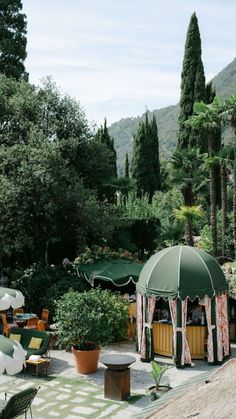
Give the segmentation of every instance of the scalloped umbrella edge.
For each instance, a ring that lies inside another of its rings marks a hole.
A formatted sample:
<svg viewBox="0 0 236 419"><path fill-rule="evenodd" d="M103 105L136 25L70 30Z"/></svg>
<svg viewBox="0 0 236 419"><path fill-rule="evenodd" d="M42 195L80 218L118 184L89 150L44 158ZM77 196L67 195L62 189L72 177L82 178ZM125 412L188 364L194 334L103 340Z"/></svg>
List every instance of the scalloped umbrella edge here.
<svg viewBox="0 0 236 419"><path fill-rule="evenodd" d="M22 371L25 364L25 358L27 353L22 347L20 343L12 339L7 338L3 336L0 336L0 374L3 374L5 372L9 375L14 375Z"/></svg>
<svg viewBox="0 0 236 419"><path fill-rule="evenodd" d="M0 311L6 310L12 307L13 309L21 307L24 305L24 298L23 294L19 291L11 288L8 288L0 287Z"/></svg>

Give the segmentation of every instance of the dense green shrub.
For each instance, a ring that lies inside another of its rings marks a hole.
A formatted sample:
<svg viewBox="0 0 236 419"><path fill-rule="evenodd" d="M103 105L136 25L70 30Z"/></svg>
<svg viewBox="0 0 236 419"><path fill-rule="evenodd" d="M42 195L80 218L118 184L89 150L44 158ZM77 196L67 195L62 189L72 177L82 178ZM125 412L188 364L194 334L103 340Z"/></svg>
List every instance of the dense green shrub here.
<svg viewBox="0 0 236 419"><path fill-rule="evenodd" d="M98 288L82 293L70 291L62 296L56 304L56 309L55 320L57 324L59 333L59 343L62 347L69 348L72 346L80 350L92 350L121 339L127 333L128 317L128 303L118 295L107 290L102 290Z"/></svg>
<svg viewBox="0 0 236 419"><path fill-rule="evenodd" d="M225 242L226 255L225 256L230 259L234 259L234 250L231 231L232 229L232 221L233 213L228 213L228 225L226 230L226 234L224 238ZM201 237L200 241L199 242L199 246L206 251L210 253L212 253L212 243L211 228L209 224L205 224L200 233ZM217 215L217 225L218 245L218 249L221 249L222 233L222 217L220 212L218 212ZM222 256L219 252L218 257Z"/></svg>
<svg viewBox="0 0 236 419"><path fill-rule="evenodd" d="M75 265L77 265L89 263L93 263L99 260L103 260L107 259L107 260L120 258L129 260L134 261L138 260L137 257L130 252L126 250L122 249L111 249L111 248L107 246L103 247L95 245L90 248L86 247L85 251L78 256L74 261Z"/></svg>
<svg viewBox="0 0 236 419"><path fill-rule="evenodd" d="M21 291L25 297L25 303L27 310L40 315L43 307L49 309L50 315L50 320L52 320L54 316L55 306L55 301L71 289L81 292L90 288L90 286L86 280L78 276L76 268L70 263L65 266L46 266L42 264L35 264L25 271L23 276L22 276L16 281L12 282L12 286Z"/></svg>

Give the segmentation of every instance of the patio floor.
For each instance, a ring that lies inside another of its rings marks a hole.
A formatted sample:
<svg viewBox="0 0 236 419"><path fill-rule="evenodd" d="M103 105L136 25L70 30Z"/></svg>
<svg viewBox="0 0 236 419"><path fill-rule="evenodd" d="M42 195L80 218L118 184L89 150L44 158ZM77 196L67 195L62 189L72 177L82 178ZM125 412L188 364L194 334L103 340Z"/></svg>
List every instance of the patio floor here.
<svg viewBox="0 0 236 419"><path fill-rule="evenodd" d="M90 418L94 419L103 418L121 419L126 418L132 418L141 413L142 408L150 404L149 398L146 392L153 382L150 372L151 368L150 364L141 362L140 357L135 351L135 342L125 342L102 349L102 354L113 353L123 353L135 356L136 361L131 367L131 397L126 401L119 402L111 400L105 399L103 394L104 376L104 371L105 367L100 363L96 373L88 375L77 374L74 369L73 357L70 352L55 350L51 351L51 356L52 360L50 366L49 376L36 378L29 373L11 377L5 375L0 377L0 398L4 398L4 391L12 394L27 387L34 386L39 386L41 387L33 403L33 415L35 419L45 419L54 417L63 419L82 418ZM169 368L165 374L169 379L171 387L181 386L185 383L184 387L189 387L197 381L203 376L211 375L216 366L209 366L205 361L195 361L192 368L183 369ZM161 357L154 358L159 362L171 365L173 365L172 359ZM235 345L231 353L235 358Z"/></svg>

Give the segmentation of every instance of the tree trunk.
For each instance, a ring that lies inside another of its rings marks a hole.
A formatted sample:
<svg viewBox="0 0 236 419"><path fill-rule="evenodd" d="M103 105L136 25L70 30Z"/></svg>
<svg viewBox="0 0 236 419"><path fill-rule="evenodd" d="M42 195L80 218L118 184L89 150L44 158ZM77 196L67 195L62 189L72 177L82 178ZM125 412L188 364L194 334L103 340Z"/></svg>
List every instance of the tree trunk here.
<svg viewBox="0 0 236 419"><path fill-rule="evenodd" d="M46 265L50 264L48 262L48 252L49 242L47 239L45 246L44 260Z"/></svg>
<svg viewBox="0 0 236 419"><path fill-rule="evenodd" d="M234 129L234 158L233 177L233 233L234 247L235 261L236 259L236 129Z"/></svg>
<svg viewBox="0 0 236 419"><path fill-rule="evenodd" d="M228 172L227 167L225 163L223 163L221 167L221 204L222 224L222 248L221 253L222 251L222 256L225 257L226 255L225 241L227 224L227 184Z"/></svg>
<svg viewBox="0 0 236 419"><path fill-rule="evenodd" d="M181 191L183 195L184 201L184 205L187 206L192 206L194 203L194 196L192 188L192 184L190 183L188 183Z"/></svg>
<svg viewBox="0 0 236 419"><path fill-rule="evenodd" d="M190 220L187 220L185 224L185 239L186 245L191 246L193 247L194 245L193 237L192 224Z"/></svg>
<svg viewBox="0 0 236 419"><path fill-rule="evenodd" d="M216 176L215 165L211 163L210 170L210 219L212 238L212 252L213 256L217 256L217 228L216 207ZM213 141L213 137L210 133L208 139L208 153L210 158L214 157Z"/></svg>

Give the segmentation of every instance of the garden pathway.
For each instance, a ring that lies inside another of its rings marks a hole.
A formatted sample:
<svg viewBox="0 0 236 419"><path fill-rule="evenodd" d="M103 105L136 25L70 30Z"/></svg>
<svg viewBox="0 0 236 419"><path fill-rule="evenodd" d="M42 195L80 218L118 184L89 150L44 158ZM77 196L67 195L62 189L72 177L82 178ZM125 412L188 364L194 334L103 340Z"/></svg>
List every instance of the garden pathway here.
<svg viewBox="0 0 236 419"><path fill-rule="evenodd" d="M131 342L123 342L123 343L102 349L102 353L123 353L135 356L136 361L131 367L131 396L129 400L120 402L105 399L103 395L104 375L104 371L105 367L100 363L96 373L88 375L83 375L75 373L72 353L58 350L51 351L52 363L51 361L49 376L36 378L29 374L24 375L20 374L15 377L4 376L0 377L0 398L4 397L5 390L11 394L29 386L41 386L38 394L33 403L33 411L35 419L46 419L54 417L61 419L85 418L96 419L103 418L108 419L114 419L133 418L140 413L141 409L150 403L149 398L146 393L147 389L154 384L150 373L151 367L149 363L142 363L139 356L135 351L135 343ZM171 387L176 387L185 383L189 382L189 387L194 381L194 376L198 380L203 373L211 375L216 366L209 366L205 361L196 361L192 368L182 369L170 368L165 374L169 379ZM173 365L172 360L164 357L155 357L156 360L166 364ZM233 350L233 356L235 356L235 350Z"/></svg>

